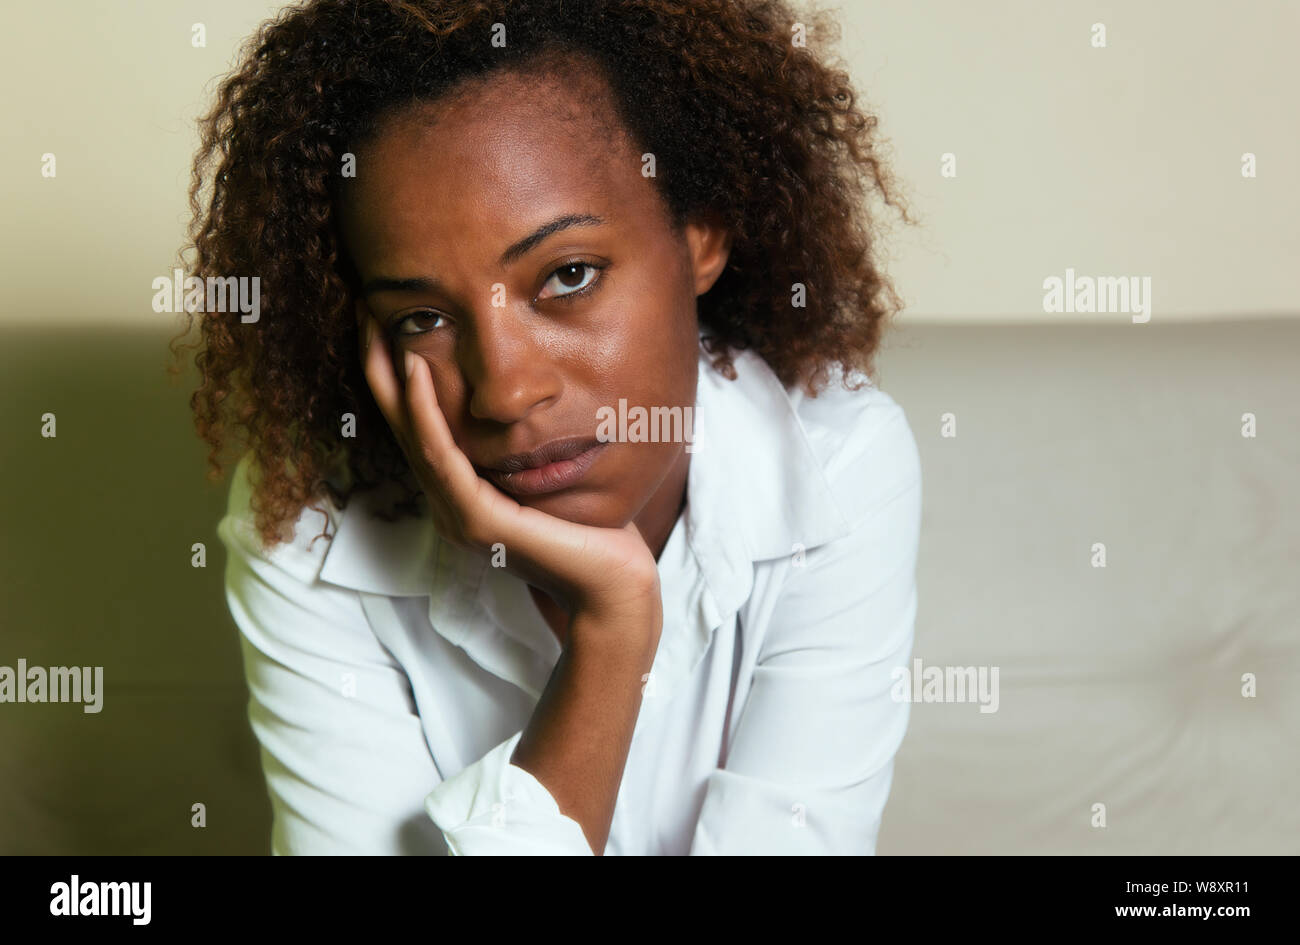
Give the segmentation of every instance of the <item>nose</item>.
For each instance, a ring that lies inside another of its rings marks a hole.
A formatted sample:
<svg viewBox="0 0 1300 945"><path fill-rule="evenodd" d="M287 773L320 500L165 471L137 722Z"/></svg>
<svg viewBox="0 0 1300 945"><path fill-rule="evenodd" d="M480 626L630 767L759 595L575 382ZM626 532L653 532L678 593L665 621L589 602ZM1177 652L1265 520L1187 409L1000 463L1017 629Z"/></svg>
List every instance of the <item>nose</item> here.
<svg viewBox="0 0 1300 945"><path fill-rule="evenodd" d="M475 418L503 424L518 423L533 411L557 398L561 390L560 378L545 347L540 344L536 326L529 324L528 317L508 308L492 308L476 314L471 331L462 334L457 359L471 393L468 410Z"/></svg>

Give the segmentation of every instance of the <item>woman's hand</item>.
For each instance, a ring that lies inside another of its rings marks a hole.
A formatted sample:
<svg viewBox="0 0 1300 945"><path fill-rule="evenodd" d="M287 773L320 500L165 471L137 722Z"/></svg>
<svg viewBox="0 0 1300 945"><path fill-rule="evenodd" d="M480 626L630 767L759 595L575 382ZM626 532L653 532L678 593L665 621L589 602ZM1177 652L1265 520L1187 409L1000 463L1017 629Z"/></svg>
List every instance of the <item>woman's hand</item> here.
<svg viewBox="0 0 1300 945"><path fill-rule="evenodd" d="M457 545L486 551L499 541L505 548L507 569L558 601L574 620L580 613L597 626L642 627L657 640L662 616L656 560L633 522L618 529L579 525L522 505L479 476L469 459L454 441L438 403L428 364L413 353L405 352L406 383L400 383L381 330L373 316L365 313L360 327L363 366L370 388L427 497L437 532Z"/></svg>

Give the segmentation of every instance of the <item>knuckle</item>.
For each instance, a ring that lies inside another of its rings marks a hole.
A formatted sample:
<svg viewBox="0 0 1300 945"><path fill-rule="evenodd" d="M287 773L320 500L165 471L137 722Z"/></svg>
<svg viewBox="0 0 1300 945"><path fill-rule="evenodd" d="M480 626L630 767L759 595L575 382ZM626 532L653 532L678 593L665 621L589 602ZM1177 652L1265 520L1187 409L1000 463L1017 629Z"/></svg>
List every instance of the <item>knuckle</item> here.
<svg viewBox="0 0 1300 945"><path fill-rule="evenodd" d="M415 445L417 455L421 463L429 470L436 482L441 485L443 480L438 461L437 451L426 441L421 439Z"/></svg>
<svg viewBox="0 0 1300 945"><path fill-rule="evenodd" d="M620 585L639 591L649 591L659 586L659 573L656 561L648 552L641 554L634 551L615 563L610 569L610 575L616 579Z"/></svg>
<svg viewBox="0 0 1300 945"><path fill-rule="evenodd" d="M659 584L659 575L657 570L653 565L648 566L634 562L616 570L612 574L621 586L638 595L648 595L657 589Z"/></svg>

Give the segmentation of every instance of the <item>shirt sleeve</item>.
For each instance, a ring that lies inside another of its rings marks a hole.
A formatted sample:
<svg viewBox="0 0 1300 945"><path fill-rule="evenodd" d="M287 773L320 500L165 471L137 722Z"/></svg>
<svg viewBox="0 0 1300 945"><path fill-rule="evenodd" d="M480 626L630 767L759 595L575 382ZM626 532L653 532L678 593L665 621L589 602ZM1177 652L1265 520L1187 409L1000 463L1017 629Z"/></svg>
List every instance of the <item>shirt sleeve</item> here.
<svg viewBox="0 0 1300 945"><path fill-rule="evenodd" d="M250 696L248 716L257 739L273 814L272 855L445 854L443 838L424 812L423 799L440 780L418 718L406 674L372 632L356 592L303 577L292 548L263 554L245 516L235 514L247 497L246 485L238 480L232 490L231 509L217 529L228 553L225 577L227 602L241 636L241 648Z"/></svg>
<svg viewBox="0 0 1300 945"><path fill-rule="evenodd" d="M895 416L832 480L852 514L850 534L806 551L803 562L793 561L757 658L751 685L723 766L710 774L690 850L692 855L800 854L873 855L893 773L893 760L908 725L910 703L893 699L894 669L910 661L917 602L915 575L921 516L921 469L915 441L900 407Z"/></svg>
<svg viewBox="0 0 1300 945"><path fill-rule="evenodd" d="M578 822L563 814L549 791L526 769L509 762L523 734L521 730L455 775L438 785L426 798L426 812L444 834L450 855L595 855Z"/></svg>

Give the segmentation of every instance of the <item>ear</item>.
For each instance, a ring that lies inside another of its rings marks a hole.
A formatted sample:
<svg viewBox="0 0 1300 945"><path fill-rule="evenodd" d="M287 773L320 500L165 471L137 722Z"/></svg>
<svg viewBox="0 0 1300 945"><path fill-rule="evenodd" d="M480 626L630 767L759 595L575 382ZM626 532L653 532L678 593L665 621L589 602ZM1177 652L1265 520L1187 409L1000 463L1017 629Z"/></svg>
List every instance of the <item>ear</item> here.
<svg viewBox="0 0 1300 945"><path fill-rule="evenodd" d="M685 224L685 233L694 281L694 291L696 296L702 295L710 289L722 273L729 258L732 242L730 230L718 215L710 215Z"/></svg>

